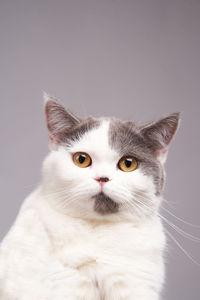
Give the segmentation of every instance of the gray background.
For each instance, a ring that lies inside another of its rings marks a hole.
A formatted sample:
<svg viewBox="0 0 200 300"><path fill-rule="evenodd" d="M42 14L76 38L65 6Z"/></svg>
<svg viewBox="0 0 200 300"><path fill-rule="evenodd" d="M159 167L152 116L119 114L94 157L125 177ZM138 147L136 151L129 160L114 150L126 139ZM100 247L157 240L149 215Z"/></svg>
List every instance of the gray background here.
<svg viewBox="0 0 200 300"><path fill-rule="evenodd" d="M131 0L64 0L33 0L0 0L0 144L0 239L4 236L13 222L24 198L40 181L41 164L48 150L48 141L43 112L42 90L61 98L63 103L73 111L81 115L91 114L96 116L109 115L143 122L153 120L175 111L182 111L182 123L179 131L171 146L166 167L168 177L165 192L165 207L174 214L194 224L199 224L199 177L200 163L199 156L200 150L199 133L200 57L200 1L196 0ZM200 267L190 260L170 238L167 254L167 276L163 300L200 300ZM200 263L200 245L178 234L174 228L166 227L188 253ZM163 211L167 218L184 230L200 237L200 230L185 224Z"/></svg>

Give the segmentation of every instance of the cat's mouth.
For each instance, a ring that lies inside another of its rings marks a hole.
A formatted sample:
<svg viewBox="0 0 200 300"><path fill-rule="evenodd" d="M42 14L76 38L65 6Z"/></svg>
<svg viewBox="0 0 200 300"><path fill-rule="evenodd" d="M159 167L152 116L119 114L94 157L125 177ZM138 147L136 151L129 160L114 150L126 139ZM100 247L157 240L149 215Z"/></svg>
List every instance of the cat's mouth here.
<svg viewBox="0 0 200 300"><path fill-rule="evenodd" d="M114 213L118 212L119 206L119 204L117 203L108 196L103 192L100 192L93 197L95 200L94 206L94 210L98 213L102 215Z"/></svg>

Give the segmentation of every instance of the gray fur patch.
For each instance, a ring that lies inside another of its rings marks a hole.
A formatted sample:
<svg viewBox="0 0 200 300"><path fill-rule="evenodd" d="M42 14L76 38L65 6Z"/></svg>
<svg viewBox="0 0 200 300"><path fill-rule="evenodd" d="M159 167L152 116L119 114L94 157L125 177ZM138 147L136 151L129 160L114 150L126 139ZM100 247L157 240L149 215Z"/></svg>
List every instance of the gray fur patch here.
<svg viewBox="0 0 200 300"><path fill-rule="evenodd" d="M65 131L63 134L62 140L62 144L69 146L75 141L80 139L85 133L91 130L100 126L100 121L91 117L87 117L89 118L84 119L77 125L72 128L68 131Z"/></svg>
<svg viewBox="0 0 200 300"><path fill-rule="evenodd" d="M146 175L151 175L154 179L156 187L156 194L158 195L162 192L164 183L164 171L162 166L159 161L155 158L154 151L151 144L147 142L144 138L140 133L140 129L135 123L131 122L125 122L115 119L111 119L109 131L109 145L113 148L119 153L121 157L127 155L132 155L138 159L138 166L142 171Z"/></svg>
<svg viewBox="0 0 200 300"><path fill-rule="evenodd" d="M81 118L77 117L69 111L64 108L58 101L54 100L48 100L45 107L47 125L49 132L50 140L57 144L61 144L69 146L73 142L79 139L84 134L94 128L99 126L100 122L96 119L91 117Z"/></svg>
<svg viewBox="0 0 200 300"><path fill-rule="evenodd" d="M118 212L119 206L119 204L118 204L111 199L111 198L107 196L102 192L93 197L95 198L95 201L94 206L94 210L98 213L102 215L114 213Z"/></svg>

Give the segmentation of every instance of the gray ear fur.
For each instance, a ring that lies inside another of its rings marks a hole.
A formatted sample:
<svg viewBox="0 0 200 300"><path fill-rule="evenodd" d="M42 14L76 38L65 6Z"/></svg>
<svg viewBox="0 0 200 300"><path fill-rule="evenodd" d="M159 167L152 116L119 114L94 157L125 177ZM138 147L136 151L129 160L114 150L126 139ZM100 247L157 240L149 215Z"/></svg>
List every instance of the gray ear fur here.
<svg viewBox="0 0 200 300"><path fill-rule="evenodd" d="M49 135L50 141L56 144L59 144L63 139L64 135L72 130L74 126L78 125L80 123L80 119L73 114L69 111L64 108L55 98L45 95L45 110L47 127L49 131Z"/></svg>
<svg viewBox="0 0 200 300"><path fill-rule="evenodd" d="M179 123L180 117L180 113L174 113L156 122L151 123L146 125L141 128L140 132L148 144L153 150L156 156L166 156L168 146L175 134L177 130Z"/></svg>

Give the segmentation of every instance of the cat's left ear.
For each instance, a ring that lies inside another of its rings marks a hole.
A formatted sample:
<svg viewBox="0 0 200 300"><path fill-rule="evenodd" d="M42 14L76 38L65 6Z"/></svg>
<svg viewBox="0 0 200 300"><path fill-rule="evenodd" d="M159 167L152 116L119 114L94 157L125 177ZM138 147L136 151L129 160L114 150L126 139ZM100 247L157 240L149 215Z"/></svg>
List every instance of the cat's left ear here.
<svg viewBox="0 0 200 300"><path fill-rule="evenodd" d="M51 143L56 145L61 143L65 138L66 134L69 134L72 130L73 128L79 124L81 120L69 111L67 110L54 98L45 93L44 92L45 110L47 127L49 132L49 138Z"/></svg>
<svg viewBox="0 0 200 300"><path fill-rule="evenodd" d="M167 158L168 146L175 134L179 125L180 119L180 113L174 113L156 122L150 123L142 127L140 132L150 147L153 151L156 158L160 160L160 162L164 164Z"/></svg>

